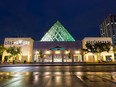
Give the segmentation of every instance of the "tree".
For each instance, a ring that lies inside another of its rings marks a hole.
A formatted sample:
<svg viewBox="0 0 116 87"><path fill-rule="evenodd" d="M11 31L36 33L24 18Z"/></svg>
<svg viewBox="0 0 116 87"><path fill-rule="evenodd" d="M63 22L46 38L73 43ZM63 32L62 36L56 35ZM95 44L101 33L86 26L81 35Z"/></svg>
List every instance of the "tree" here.
<svg viewBox="0 0 116 87"><path fill-rule="evenodd" d="M116 58L116 44L113 48L114 55Z"/></svg>
<svg viewBox="0 0 116 87"><path fill-rule="evenodd" d="M6 49L3 45L0 45L0 61L1 61L3 53Z"/></svg>
<svg viewBox="0 0 116 87"><path fill-rule="evenodd" d="M0 45L0 55L4 54L2 53L7 49L2 45Z"/></svg>
<svg viewBox="0 0 116 87"><path fill-rule="evenodd" d="M86 49L84 49L82 50L88 53L89 52L94 53L95 52L94 45L90 43L86 43L85 47L86 45Z"/></svg>
<svg viewBox="0 0 116 87"><path fill-rule="evenodd" d="M16 47L15 46L7 48L6 52L7 50L7 53L10 53L10 57L14 57L13 58L14 61L16 57L20 54L21 54L21 47Z"/></svg>
<svg viewBox="0 0 116 87"><path fill-rule="evenodd" d="M68 58L71 59L72 57L71 52L68 53Z"/></svg>
<svg viewBox="0 0 116 87"><path fill-rule="evenodd" d="M42 50L40 50L39 55L42 60L43 63L44 61L43 54Z"/></svg>

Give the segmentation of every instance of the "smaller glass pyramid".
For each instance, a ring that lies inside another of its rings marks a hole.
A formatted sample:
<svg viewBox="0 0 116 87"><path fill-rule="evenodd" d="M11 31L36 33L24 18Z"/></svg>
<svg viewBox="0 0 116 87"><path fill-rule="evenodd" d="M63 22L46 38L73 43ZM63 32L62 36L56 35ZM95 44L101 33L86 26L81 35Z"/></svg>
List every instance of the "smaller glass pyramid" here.
<svg viewBox="0 0 116 87"><path fill-rule="evenodd" d="M58 20L49 30L42 38L40 41L75 41L75 40L70 34L63 26Z"/></svg>

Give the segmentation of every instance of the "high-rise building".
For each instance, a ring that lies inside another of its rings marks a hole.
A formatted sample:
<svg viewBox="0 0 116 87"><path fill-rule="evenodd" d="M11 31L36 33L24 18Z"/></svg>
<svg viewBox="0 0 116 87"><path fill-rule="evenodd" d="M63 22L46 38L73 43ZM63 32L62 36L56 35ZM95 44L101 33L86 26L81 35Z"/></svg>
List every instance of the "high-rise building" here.
<svg viewBox="0 0 116 87"><path fill-rule="evenodd" d="M116 15L110 15L105 19L104 20L100 26L100 33L101 37L111 37L112 39L113 45L116 45Z"/></svg>

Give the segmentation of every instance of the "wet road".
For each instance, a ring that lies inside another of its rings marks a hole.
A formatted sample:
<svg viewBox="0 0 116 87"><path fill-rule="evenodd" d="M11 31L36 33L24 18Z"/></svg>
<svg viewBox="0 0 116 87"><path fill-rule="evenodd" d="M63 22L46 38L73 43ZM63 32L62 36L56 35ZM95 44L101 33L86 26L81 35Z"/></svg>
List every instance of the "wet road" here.
<svg viewBox="0 0 116 87"><path fill-rule="evenodd" d="M34 67L0 67L0 87L116 87L116 66L36 66Z"/></svg>

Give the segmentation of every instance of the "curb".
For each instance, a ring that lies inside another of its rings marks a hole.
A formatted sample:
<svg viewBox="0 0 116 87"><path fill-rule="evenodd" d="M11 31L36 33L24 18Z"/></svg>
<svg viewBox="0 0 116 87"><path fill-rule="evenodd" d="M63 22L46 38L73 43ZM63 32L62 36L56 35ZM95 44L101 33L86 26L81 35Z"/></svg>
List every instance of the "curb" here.
<svg viewBox="0 0 116 87"><path fill-rule="evenodd" d="M70 63L72 64L0 64L0 67L19 67L23 66L21 67L26 66L24 67L33 66L109 66L110 65L111 66L116 65L116 64L105 64L107 63L103 64L94 64L80 63L74 64Z"/></svg>

